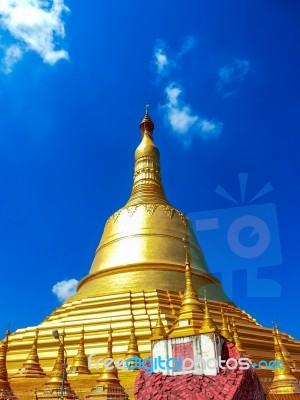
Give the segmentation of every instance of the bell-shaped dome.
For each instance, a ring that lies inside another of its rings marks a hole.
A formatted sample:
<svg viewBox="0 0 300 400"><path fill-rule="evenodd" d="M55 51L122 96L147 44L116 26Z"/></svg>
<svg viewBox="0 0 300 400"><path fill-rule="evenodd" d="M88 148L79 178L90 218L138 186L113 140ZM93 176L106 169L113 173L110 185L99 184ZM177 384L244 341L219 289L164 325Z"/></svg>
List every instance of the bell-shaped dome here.
<svg viewBox="0 0 300 400"><path fill-rule="evenodd" d="M89 273L79 284L76 298L88 290L91 295L106 292L133 290L172 290L178 292L184 290L185 252L182 241L184 237L189 239L191 254L191 269L195 279L195 285L197 289L205 285L210 285L212 296L221 301L228 299L224 294L218 280L210 274L202 252L193 231L191 224L184 214L169 203L165 195L160 174L159 152L152 139L154 126L147 112L140 125L142 136L142 140L135 153L134 181L132 191L129 199L125 206L113 214L106 223L102 237Z"/></svg>

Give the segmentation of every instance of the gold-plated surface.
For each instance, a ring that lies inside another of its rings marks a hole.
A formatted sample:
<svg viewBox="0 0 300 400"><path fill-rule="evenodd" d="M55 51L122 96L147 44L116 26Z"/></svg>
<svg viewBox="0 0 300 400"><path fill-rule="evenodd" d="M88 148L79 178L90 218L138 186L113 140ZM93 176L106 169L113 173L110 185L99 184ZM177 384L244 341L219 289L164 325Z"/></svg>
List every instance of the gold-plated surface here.
<svg viewBox="0 0 300 400"><path fill-rule="evenodd" d="M140 125L142 133L142 140L135 153L134 180L130 198L124 207L117 211L107 220L102 237L89 273L78 285L78 291L74 299L84 298L91 294L91 287L95 295L112 290L134 290L138 287L146 289L179 290L179 285L184 283L184 268L183 263L185 255L184 250L180 243L183 237L188 237L191 249L191 266L193 273L201 278L195 283L197 292L202 286L207 286L209 298L222 301L230 301L224 292L218 280L211 275L190 223L184 213L171 206L165 196L160 173L159 152L152 139L154 126L147 112ZM162 280L161 271L166 275ZM117 278L118 284L112 284ZM177 276L173 275L175 271Z"/></svg>
<svg viewBox="0 0 300 400"><path fill-rule="evenodd" d="M300 392L300 387L298 379L294 376L292 372L291 367L288 362L285 358L283 353L283 349L280 334L278 329L274 328L273 333L274 340L275 358L277 365L274 371L274 378L269 391L270 394L288 394ZM280 365L277 364L280 363Z"/></svg>
<svg viewBox="0 0 300 400"><path fill-rule="evenodd" d="M172 338L177 337L189 336L199 334L202 326L203 315L203 311L198 297L193 286L192 279L192 275L190 265L190 259L189 254L187 251L188 256L186 256L186 267L185 280L186 282L184 295L181 304L178 316L174 324L168 333L168 337Z"/></svg>
<svg viewBox="0 0 300 400"><path fill-rule="evenodd" d="M60 335L59 347L55 364L49 377L46 381L43 388L35 392L36 399L51 400L57 398L61 393L62 383L64 386L63 395L63 399L68 400L72 399L76 400L78 399L75 394L71 388L70 384L67 379L67 374L65 369L67 368L66 364L65 351L64 341L65 335L65 331L64 329Z"/></svg>
<svg viewBox="0 0 300 400"><path fill-rule="evenodd" d="M69 374L76 375L81 375L90 374L90 371L88 365L88 359L85 353L84 342L84 326L81 331L81 337L79 342L79 346L77 355L74 357L73 361Z"/></svg>
<svg viewBox="0 0 300 400"><path fill-rule="evenodd" d="M243 346L239 337L237 329L234 318L232 316L232 321L231 326L232 324L232 330L234 343L236 348L245 355L245 350Z"/></svg>
<svg viewBox="0 0 300 400"><path fill-rule="evenodd" d="M7 330L5 334L5 338L2 342L0 349L0 399L10 399L15 400L15 398L10 386L10 384L8 380L8 376L6 364L6 360L8 345L8 338L10 334L10 330Z"/></svg>
<svg viewBox="0 0 300 400"><path fill-rule="evenodd" d="M201 327L201 333L219 332L219 331L210 313L207 301L206 295L205 294L204 303L204 314L203 321Z"/></svg>
<svg viewBox="0 0 300 400"><path fill-rule="evenodd" d="M38 328L36 328L33 342L32 347L28 356L26 360L23 364L21 368L12 378L13 379L36 378L41 378L47 376L41 367L39 360L38 353L37 345L38 347Z"/></svg>
<svg viewBox="0 0 300 400"><path fill-rule="evenodd" d="M295 372L294 362L290 354L287 350L283 344L281 339L281 335L279 331L278 325L275 325L275 330L279 346L280 346L282 353L286 362L289 366L291 368L292 372Z"/></svg>
<svg viewBox="0 0 300 400"><path fill-rule="evenodd" d="M87 400L92 399L105 399L110 400L114 398L122 400L127 400L128 397L120 383L120 380L118 376L118 371L113 360L113 353L112 349L113 345L112 333L113 331L110 325L108 332L107 358L112 360L108 369L104 365L97 380L97 385L92 389L90 394L86 398Z"/></svg>
<svg viewBox="0 0 300 400"><path fill-rule="evenodd" d="M64 346L67 351L70 366L75 361L80 347L87 356L94 354L102 358L107 355L108 330L111 324L114 334L114 345L109 350L115 359L123 357L127 350L132 327L132 315L134 319L134 333L138 341L138 349L142 359L150 355L150 339L154 325L153 335L164 336L164 332L172 327L180 314L186 288L191 292L190 283L197 295L204 286L207 291L208 304L199 300L199 304L193 304L194 298L187 297L190 302L183 305L196 321L200 331L207 309L218 330L226 325L225 331L230 335L227 322L224 326L224 315L234 319L241 348L251 355L254 362L274 359L274 349L271 329L261 326L248 314L233 304L224 292L218 280L210 273L190 223L182 212L170 205L164 193L160 175L159 152L153 141L153 124L147 112L141 124L142 140L136 154L134 180L131 196L127 204L108 219L89 274L80 283L77 293L59 307L39 325L39 334L37 340L37 350L40 366L47 376L36 379L25 375L17 379L10 379L19 372L32 349L32 339L35 335L35 326L19 329L7 338L9 348L1 346L0 357L0 391L2 382L5 387L5 358L12 390L20 400L32 400L35 392L44 394L45 382L54 379L55 387L59 388L61 372L56 365L58 358L62 365L62 350L57 357L57 343L52 336L52 330L65 330ZM91 374L69 374L68 380L80 400L84 400L92 394L91 389L99 386L99 371L91 367ZM292 354L293 374L299 380L300 366L300 342L286 334L281 334L278 341L286 358L288 353ZM133 385L138 371L119 371L120 384L133 400ZM266 392L273 378L272 371L264 369L257 372ZM185 268L185 252L181 242L183 237L188 237L190 249L189 267ZM84 348L81 341L83 324L85 328ZM57 371L58 377L52 377L52 370ZM106 379L105 370L101 379Z"/></svg>
<svg viewBox="0 0 300 400"><path fill-rule="evenodd" d="M131 319L131 323L130 336L129 341L128 348L125 354L126 358L139 357L140 357L140 353L139 353L137 337L136 338L135 332L134 319L132 315Z"/></svg>
<svg viewBox="0 0 300 400"><path fill-rule="evenodd" d="M9 331L7 330L5 334L5 337L3 341L2 342L0 350L0 388L3 388L8 386L8 377L6 365L6 357L8 345L8 341Z"/></svg>
<svg viewBox="0 0 300 400"><path fill-rule="evenodd" d="M221 335L227 339L228 340L232 342L233 340L233 338L229 329L228 321L224 314L222 306L221 307L222 325L221 331Z"/></svg>
<svg viewBox="0 0 300 400"><path fill-rule="evenodd" d="M107 331L111 322L114 330L114 344L113 353L114 359L124 356L128 346L128 340L131 323L131 308L129 304L132 298L132 310L135 320L135 332L139 340L139 350L142 358L148 357L150 353L150 343L151 329L156 323L158 319L158 307L161 312L161 319L165 328L172 326L179 312L182 298L179 292L157 291L135 291L95 297L90 297L74 302L68 301L58 308L43 322L39 326L39 342L38 349L41 366L49 377L57 356L57 342L52 338L52 329L62 329L65 325L66 335L65 344L70 365L78 350L82 325L85 324L85 351L88 356L94 353L101 357L105 357L107 350ZM251 355L251 361L256 362L262 359L269 361L274 359L274 348L271 329L262 327L249 314L230 303L222 303L222 308L230 317L234 317L240 340L247 353ZM7 362L8 372L10 377L17 373L27 357L32 345L32 340L35 330L34 326L23 329L19 329L9 337L9 346L7 356ZM99 372L95 368L95 363L90 374L83 379L81 376L75 377L68 375L68 379L79 398L83 400L96 385L96 380ZM11 387L15 394L22 393L22 400L32 400L31 390L42 387L45 380L37 379L33 381L27 378L16 382L11 380ZM299 380L300 352L300 343L286 334L281 334L283 344L292 355L296 365L295 375ZM127 393L132 390L137 371L119 371L119 378ZM209 308L210 313L217 327L221 330L222 322L219 302L209 301ZM273 379L273 371L264 369L257 372L266 392ZM28 393L28 398L24 397L23 393ZM204 304L200 301L203 309ZM130 399L134 399L132 394Z"/></svg>
<svg viewBox="0 0 300 400"><path fill-rule="evenodd" d="M167 337L167 333L163 324L161 317L160 311L158 308L158 314L157 321L155 327L152 332L152 334L150 338L151 341L154 341L166 338Z"/></svg>

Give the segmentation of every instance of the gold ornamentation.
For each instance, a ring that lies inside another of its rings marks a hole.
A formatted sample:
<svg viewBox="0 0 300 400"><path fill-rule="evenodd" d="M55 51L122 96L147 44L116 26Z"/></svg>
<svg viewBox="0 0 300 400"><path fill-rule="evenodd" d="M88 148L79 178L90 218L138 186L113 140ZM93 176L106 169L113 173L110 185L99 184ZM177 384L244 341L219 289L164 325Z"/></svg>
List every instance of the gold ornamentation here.
<svg viewBox="0 0 300 400"><path fill-rule="evenodd" d="M153 341L163 339L167 337L167 334L161 318L160 310L158 308L158 315L156 325L152 332L151 338L149 339Z"/></svg>
<svg viewBox="0 0 300 400"><path fill-rule="evenodd" d="M126 207L126 209L130 216L132 217L133 215L136 211L138 207L137 204L136 206L132 206Z"/></svg>
<svg viewBox="0 0 300 400"><path fill-rule="evenodd" d="M79 342L79 346L77 354L74 358L73 361L70 371L71 374L83 375L90 374L90 371L88 365L88 361L87 357L85 353L84 342L84 326L81 331L81 336Z"/></svg>
<svg viewBox="0 0 300 400"><path fill-rule="evenodd" d="M119 210L115 212L112 216L112 217L114 221L115 223L121 213L122 211L123 210Z"/></svg>
<svg viewBox="0 0 300 400"><path fill-rule="evenodd" d="M269 391L270 394L292 394L297 393L299 388L299 384L298 379L294 376L292 372L291 367L287 361L284 356L284 350L281 341L281 336L276 325L273 330L274 345L275 353L276 367L274 370L274 378ZM279 362L280 364L278 368Z"/></svg>
<svg viewBox="0 0 300 400"><path fill-rule="evenodd" d="M169 206L164 206L164 210L167 214L170 219L172 219L174 215L175 211L175 209L173 207Z"/></svg>
<svg viewBox="0 0 300 400"><path fill-rule="evenodd" d="M183 222L186 227L187 225L187 219L183 213L179 211L177 211L177 213L179 216L182 222Z"/></svg>
<svg viewBox="0 0 300 400"><path fill-rule="evenodd" d="M158 206L158 204L147 204L145 205L147 213L151 216L152 216Z"/></svg>

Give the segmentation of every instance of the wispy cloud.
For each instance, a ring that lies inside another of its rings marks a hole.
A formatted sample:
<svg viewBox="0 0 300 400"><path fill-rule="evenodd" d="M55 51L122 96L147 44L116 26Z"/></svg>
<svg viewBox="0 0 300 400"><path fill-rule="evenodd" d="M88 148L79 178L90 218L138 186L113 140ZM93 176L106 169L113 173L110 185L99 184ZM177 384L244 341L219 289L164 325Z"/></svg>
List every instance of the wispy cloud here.
<svg viewBox="0 0 300 400"><path fill-rule="evenodd" d="M222 130L222 123L202 117L201 115L195 112L189 104L182 99L183 91L181 86L177 82L172 82L165 88L166 98L166 103L161 108L165 113L165 119L167 123L171 128L173 133L181 140L185 147L189 147L194 137L201 137L206 139L211 137L215 137L219 136Z"/></svg>
<svg viewBox="0 0 300 400"><path fill-rule="evenodd" d="M22 58L23 54L23 52L19 45L11 45L5 49L5 53L3 61L3 69L5 73L11 73L13 69L13 66Z"/></svg>
<svg viewBox="0 0 300 400"><path fill-rule="evenodd" d="M218 70L218 80L216 88L220 92L226 97L228 97L236 93L236 85L242 82L251 70L250 64L249 60L243 59L234 59L232 63L224 66Z"/></svg>
<svg viewBox="0 0 300 400"><path fill-rule="evenodd" d="M158 40L156 45L154 49L153 57L153 61L154 69L157 75L161 77L162 76L166 76L171 70L176 68L178 64L178 59L184 55L189 52L196 46L197 42L194 36L187 36L182 46L177 53L171 55L167 53L171 53L170 52L166 43L162 40Z"/></svg>
<svg viewBox="0 0 300 400"><path fill-rule="evenodd" d="M187 36L185 40L183 45L177 54L177 57L180 57L189 52L196 46L197 42L194 36Z"/></svg>
<svg viewBox="0 0 300 400"><path fill-rule="evenodd" d="M170 59L168 55L167 54L167 46L165 42L160 40L159 40L156 45L154 49L153 59L153 63L155 71L159 76L164 75L166 75L170 68L171 67L175 65L174 60Z"/></svg>
<svg viewBox="0 0 300 400"><path fill-rule="evenodd" d="M52 287L52 291L57 297L59 301L64 301L74 294L75 294L78 281L75 279L71 279L69 280L65 280L58 282Z"/></svg>
<svg viewBox="0 0 300 400"><path fill-rule="evenodd" d="M4 71L8 73L12 71L14 64L20 60L25 52L30 51L34 51L42 58L44 62L52 65L62 59L68 59L68 51L56 48L57 39L64 38L65 34L64 23L62 17L63 13L70 10L64 3L64 0L0 0L0 24L1 28L9 32L13 43L9 43L5 49L2 61Z"/></svg>

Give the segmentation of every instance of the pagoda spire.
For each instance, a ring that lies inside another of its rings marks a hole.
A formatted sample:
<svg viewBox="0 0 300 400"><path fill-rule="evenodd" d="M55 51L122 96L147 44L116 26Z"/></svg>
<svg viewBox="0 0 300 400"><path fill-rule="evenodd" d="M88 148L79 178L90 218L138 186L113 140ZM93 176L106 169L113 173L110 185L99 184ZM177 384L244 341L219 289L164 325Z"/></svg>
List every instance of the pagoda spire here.
<svg viewBox="0 0 300 400"><path fill-rule="evenodd" d="M153 141L153 135L154 125L148 113L148 106L146 106L146 112L140 124L140 128L142 135L142 140L135 152L134 181L130 198L125 207L141 204L156 204L169 205L164 193L164 191L161 180L160 167L160 161L159 163L160 153Z"/></svg>
<svg viewBox="0 0 300 400"><path fill-rule="evenodd" d="M204 293L204 316L201 328L201 333L218 332L218 329L214 322L212 317L210 313L207 301L206 290Z"/></svg>
<svg viewBox="0 0 300 400"><path fill-rule="evenodd" d="M110 324L108 331L107 355L107 359L111 359L111 363L108 369L104 365L96 382L96 387L92 388L91 392L87 397L86 395L86 400L94 399L97 400L101 399L105 400L112 399L112 397L128 400L128 397L120 383L120 379L118 377L118 371L114 363L113 358L113 354L112 350L113 344L113 339L112 335L113 331Z"/></svg>
<svg viewBox="0 0 300 400"><path fill-rule="evenodd" d="M64 368L66 368L65 345L64 343L65 333L64 329L60 335L59 343L59 347L57 356L56 361L49 378L46 382L43 389L37 390L37 399L44 399L53 398L48 395L53 394L51 395L57 394L61 394L62 382L64 376L64 386L63 399L67 400L77 398L71 388L70 384L67 380L67 376L66 371L64 372Z"/></svg>
<svg viewBox="0 0 300 400"><path fill-rule="evenodd" d="M274 371L274 377L271 385L269 391L270 394L292 394L300 392L299 382L297 378L292 373L291 367L285 358L283 352L283 347L281 341L281 336L278 330L275 326L273 329L274 347L275 353L276 367Z"/></svg>
<svg viewBox="0 0 300 400"><path fill-rule="evenodd" d="M134 318L132 314L131 319L131 325L129 342L127 352L126 350L125 356L128 358L135 357L139 357L140 359L140 353L139 353L137 337L136 337L135 333Z"/></svg>
<svg viewBox="0 0 300 400"><path fill-rule="evenodd" d="M21 369L20 369L18 373L13 376L13 379L28 378L40 378L46 376L46 375L41 366L40 363L37 350L38 341L38 337L39 331L36 327L35 334L32 346L28 356L26 360L23 364Z"/></svg>
<svg viewBox="0 0 300 400"><path fill-rule="evenodd" d="M0 349L0 399L9 399L14 400L16 399L12 391L9 383L8 378L6 363L6 359L8 347L8 338L10 334L10 332L8 328L5 333L5 337L3 341L2 342Z"/></svg>
<svg viewBox="0 0 300 400"><path fill-rule="evenodd" d="M278 341L278 342L281 347L283 355L286 361L292 370L293 371L294 369L294 365L293 367L294 362L290 354L285 347L282 342L281 334L280 334L278 325L276 323L275 326L274 326Z"/></svg>
<svg viewBox="0 0 300 400"><path fill-rule="evenodd" d="M80 340L79 341L79 346L77 354L74 358L72 365L70 369L70 374L74 374L81 375L89 374L91 373L88 366L88 359L85 353L84 342L84 327L82 327Z"/></svg>
<svg viewBox="0 0 300 400"><path fill-rule="evenodd" d="M236 326L234 317L232 317L232 321L231 323L232 329L233 339L235 346L239 352L243 353L243 355L249 358L250 358L245 349L244 348L244 347L239 336L238 331Z"/></svg>
<svg viewBox="0 0 300 400"><path fill-rule="evenodd" d="M224 312L222 306L221 307L221 314L222 320L221 335L231 342L233 341L233 339L230 331L229 328L227 320L224 314Z"/></svg>
<svg viewBox="0 0 300 400"><path fill-rule="evenodd" d="M192 274L190 264L190 255L189 242L184 238L183 240L186 251L185 262L185 290L181 304L178 316L174 324L168 333L168 337L177 337L197 334L201 332L202 318L203 314L202 307L193 285L192 280Z"/></svg>
<svg viewBox="0 0 300 400"><path fill-rule="evenodd" d="M233 339L233 331L231 326L231 322L228 315L226 315L226 319L228 328L228 330L232 339Z"/></svg>
<svg viewBox="0 0 300 400"><path fill-rule="evenodd" d="M167 335L165 328L162 321L161 316L160 310L158 307L158 315L156 325L154 329L152 330L152 334L150 338L150 340L154 341L157 340L164 339Z"/></svg>
<svg viewBox="0 0 300 400"><path fill-rule="evenodd" d="M8 382L8 378L6 366L6 357L8 345L8 338L10 334L10 332L8 329L5 333L5 337L2 343L0 350L0 389L2 385L2 383Z"/></svg>

